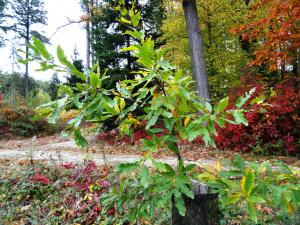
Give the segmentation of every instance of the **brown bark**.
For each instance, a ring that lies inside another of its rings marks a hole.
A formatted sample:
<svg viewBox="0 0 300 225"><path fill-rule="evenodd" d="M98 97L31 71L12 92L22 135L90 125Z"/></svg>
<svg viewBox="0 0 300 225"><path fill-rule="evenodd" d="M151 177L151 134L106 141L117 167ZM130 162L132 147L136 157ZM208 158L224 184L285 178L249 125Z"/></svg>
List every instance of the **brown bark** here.
<svg viewBox="0 0 300 225"><path fill-rule="evenodd" d="M203 43L199 28L199 20L196 2L196 0L186 0L182 2L186 21L186 27L189 38L190 53L192 64L193 71L193 75L198 93L201 98L205 101L210 99L208 83L207 71L204 56Z"/></svg>

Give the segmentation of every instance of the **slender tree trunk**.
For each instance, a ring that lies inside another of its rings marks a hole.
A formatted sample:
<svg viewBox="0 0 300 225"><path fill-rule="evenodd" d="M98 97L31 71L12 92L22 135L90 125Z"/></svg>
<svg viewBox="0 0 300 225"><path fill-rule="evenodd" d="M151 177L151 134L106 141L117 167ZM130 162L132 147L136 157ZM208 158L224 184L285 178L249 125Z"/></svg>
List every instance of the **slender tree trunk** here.
<svg viewBox="0 0 300 225"><path fill-rule="evenodd" d="M208 49L210 52L213 47L213 41L212 30L211 13L208 13L207 16L207 21L206 23L208 31L208 42L209 44ZM214 61L213 57L209 57L211 58L208 58L208 62L207 67L208 65L207 71L208 69L208 75L214 76L216 73L216 71L214 65Z"/></svg>
<svg viewBox="0 0 300 225"><path fill-rule="evenodd" d="M90 69L91 67L91 30L90 23L90 19L89 17L86 21L86 65L87 69ZM91 12L90 5L90 1L88 0L86 2L86 12L88 17L90 16ZM89 83L89 77L87 73L86 76L86 83Z"/></svg>
<svg viewBox="0 0 300 225"><path fill-rule="evenodd" d="M26 46L26 60L27 62L25 66L25 74L24 87L24 91L25 99L28 99L29 95L29 62L27 61L29 57L29 52L28 54L29 49L28 44L29 46L30 34L30 23L29 19L30 9L30 4L29 0L27 0L27 8L26 29L26 38L25 42Z"/></svg>
<svg viewBox="0 0 300 225"><path fill-rule="evenodd" d="M299 66L300 60L299 62L300 58L299 49L297 49L293 51L294 55L294 60L292 64L293 69L292 72L293 75L298 75L300 71L298 70L300 69Z"/></svg>
<svg viewBox="0 0 300 225"><path fill-rule="evenodd" d="M127 60L127 75L126 79L132 79L134 78L133 74L130 73L130 72L132 68L132 65L131 54L129 50L126 54ZM132 4L130 4L129 0L125 0L125 7L128 11L132 6ZM126 47L130 47L130 35L127 34L126 37ZM136 4L138 4L137 1Z"/></svg>
<svg viewBox="0 0 300 225"><path fill-rule="evenodd" d="M193 74L199 96L206 101L210 99L209 93L208 80L206 66L204 57L203 44L199 28L199 20L196 2L196 0L186 0L182 2L183 6L186 22L187 31L189 38L190 53L192 62Z"/></svg>
<svg viewBox="0 0 300 225"><path fill-rule="evenodd" d="M93 8L96 7L97 7L97 1L95 0L91 0L91 6L93 7L90 13L91 17L90 28L90 62L92 66L95 63L93 46L94 40L93 32L95 27L93 20L95 15L94 16L94 12Z"/></svg>
<svg viewBox="0 0 300 225"><path fill-rule="evenodd" d="M243 40L242 36L240 34L239 38L241 43L242 50L247 51L245 52L250 53L251 50L250 43L248 40ZM244 1L247 7L248 6L249 6L251 0L244 0Z"/></svg>

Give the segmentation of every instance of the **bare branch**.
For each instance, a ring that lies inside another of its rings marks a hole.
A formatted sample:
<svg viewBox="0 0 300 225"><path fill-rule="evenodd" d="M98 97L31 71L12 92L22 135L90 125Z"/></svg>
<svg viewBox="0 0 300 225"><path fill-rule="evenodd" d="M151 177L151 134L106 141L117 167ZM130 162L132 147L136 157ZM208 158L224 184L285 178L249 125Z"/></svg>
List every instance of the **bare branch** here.
<svg viewBox="0 0 300 225"><path fill-rule="evenodd" d="M49 41L50 41L57 32L62 29L70 25L75 24L79 24L83 22L86 22L80 18L80 20L76 21L74 21L69 19L69 22L63 25L58 27L52 35L50 36Z"/></svg>

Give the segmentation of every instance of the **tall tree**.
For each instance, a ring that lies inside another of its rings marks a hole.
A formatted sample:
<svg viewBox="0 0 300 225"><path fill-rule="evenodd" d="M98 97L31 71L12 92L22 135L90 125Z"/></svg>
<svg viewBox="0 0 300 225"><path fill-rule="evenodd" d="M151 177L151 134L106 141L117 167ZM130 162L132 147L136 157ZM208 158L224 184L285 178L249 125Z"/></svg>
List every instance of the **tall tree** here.
<svg viewBox="0 0 300 225"><path fill-rule="evenodd" d="M85 20L86 26L85 24L86 36L86 68L90 68L91 66L91 22L90 24L91 17L91 13L93 9L93 0L82 0L81 5L84 12L86 13ZM88 77L87 80L88 82Z"/></svg>
<svg viewBox="0 0 300 225"><path fill-rule="evenodd" d="M83 62L83 60L79 58L79 54L76 48L76 46L73 51L72 60L74 62L72 62L75 67L78 71L83 72L84 67ZM82 80L76 76L72 74L71 74L67 77L67 81L66 83L70 86L75 87L76 85L76 83L82 83Z"/></svg>
<svg viewBox="0 0 300 225"><path fill-rule="evenodd" d="M191 58L194 78L199 96L205 101L210 99L208 83L208 79L205 61L204 56L203 43L199 28L199 18L197 8L196 0L183 0L182 4L184 11L186 23L186 27L189 39L190 51Z"/></svg>
<svg viewBox="0 0 300 225"><path fill-rule="evenodd" d="M54 73L50 81L49 82L49 87L48 91L49 95L50 96L52 101L56 100L57 98L58 93L59 85L61 82L58 77L57 73Z"/></svg>
<svg viewBox="0 0 300 225"><path fill-rule="evenodd" d="M203 43L205 60L207 69L210 96L212 101L218 100L226 95L229 88L240 84L240 78L243 74L243 69L247 63L249 54L241 48L241 43L238 37L230 33L230 28L243 18L245 13L248 9L243 1L221 0L197 0L198 12L200 19L198 26L201 32ZM192 65L189 53L188 35L186 30L184 14L181 4L172 0L169 0L165 2L166 13L162 28L164 34L162 38L165 42L164 47L167 51L167 58L177 65L185 70L187 74L191 74L192 69Z"/></svg>
<svg viewBox="0 0 300 225"><path fill-rule="evenodd" d="M7 2L4 0L0 0L0 32L1 30L0 36L0 46L1 48L4 44L4 40L3 36L5 36L1 34L2 32L6 32L9 28L6 24L5 19L9 16L6 14L6 10Z"/></svg>
<svg viewBox="0 0 300 225"><path fill-rule="evenodd" d="M300 4L299 0L287 0L283 1L279 0L261 0L253 3L251 9L245 16L247 19L240 24L233 30L236 34L241 35L244 41L250 42L255 50L255 59L250 63L250 67L254 65L261 67L265 65L269 67L270 72L277 71L281 73L281 78L287 71L295 75L299 75L300 71L300 40L299 36L300 30L299 22L300 14Z"/></svg>
<svg viewBox="0 0 300 225"><path fill-rule="evenodd" d="M34 29L33 26L38 24L42 25L46 25L47 23L46 11L44 9L44 0L11 0L11 7L13 12L13 16L15 20L14 30L18 35L20 39L24 41L25 47L26 61L29 55L28 52L28 47L31 37L35 36L45 42L48 42L47 38L39 31ZM25 98L28 98L29 90L29 63L27 62L25 66L24 92Z"/></svg>

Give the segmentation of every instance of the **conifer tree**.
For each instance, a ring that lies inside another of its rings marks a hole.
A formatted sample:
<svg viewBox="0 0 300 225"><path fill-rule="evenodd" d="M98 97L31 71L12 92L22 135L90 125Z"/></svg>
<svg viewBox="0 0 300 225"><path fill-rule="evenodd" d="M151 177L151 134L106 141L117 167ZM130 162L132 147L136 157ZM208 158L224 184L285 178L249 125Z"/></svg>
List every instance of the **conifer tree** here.
<svg viewBox="0 0 300 225"><path fill-rule="evenodd" d="M33 35L38 38L44 42L48 42L47 38L40 31L33 28L33 25L46 25L47 23L46 11L44 9L44 0L11 0L11 6L13 14L13 18L15 19L14 27L13 29L18 35L25 45L26 61L28 58L28 45ZM24 91L25 98L27 98L29 93L29 66L27 61L25 68Z"/></svg>
<svg viewBox="0 0 300 225"><path fill-rule="evenodd" d="M84 67L83 62L83 60L79 58L79 54L76 48L76 46L73 51L72 60L72 62L75 67L78 71L83 72ZM76 76L72 74L71 74L67 77L67 81L66 83L70 86L75 87L76 85L76 83L82 83L82 80Z"/></svg>
<svg viewBox="0 0 300 225"><path fill-rule="evenodd" d="M7 2L3 0L0 0L0 33L1 31L0 36L0 46L1 48L4 44L3 32L5 32L10 28L6 25L5 20L7 16L8 18L8 16L5 11L7 10L5 10L6 8Z"/></svg>
<svg viewBox="0 0 300 225"><path fill-rule="evenodd" d="M128 52L120 52L121 48L130 46L134 40L128 35L124 35L124 32L129 28L122 23L118 22L119 12L115 9L116 1L112 0L105 0L98 5L94 3L95 7L92 18L92 44L93 60L98 63L101 69L109 68L108 74L111 78L108 82L113 83L119 80L126 79L131 79L133 75L131 72L135 70L136 66L133 56ZM146 30L146 35L151 35L158 44L158 39L161 35L161 29L160 29L164 13L162 0L149 0L142 3L135 1L135 3L142 13L142 23ZM125 4L129 9L134 2L131 0L125 0Z"/></svg>
<svg viewBox="0 0 300 225"><path fill-rule="evenodd" d="M57 98L58 93L59 85L61 82L58 77L57 73L54 73L51 79L49 84L49 88L48 91L52 101L56 100Z"/></svg>

